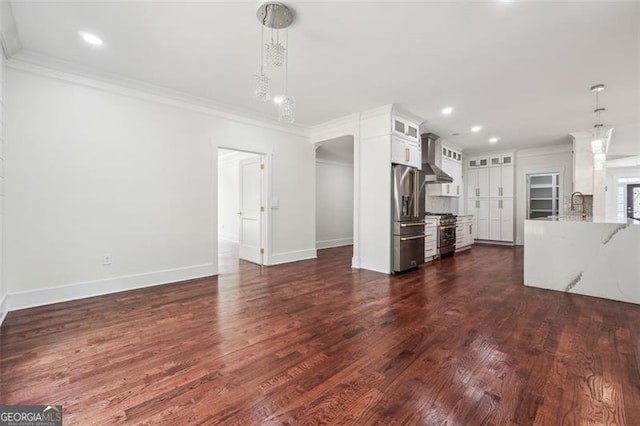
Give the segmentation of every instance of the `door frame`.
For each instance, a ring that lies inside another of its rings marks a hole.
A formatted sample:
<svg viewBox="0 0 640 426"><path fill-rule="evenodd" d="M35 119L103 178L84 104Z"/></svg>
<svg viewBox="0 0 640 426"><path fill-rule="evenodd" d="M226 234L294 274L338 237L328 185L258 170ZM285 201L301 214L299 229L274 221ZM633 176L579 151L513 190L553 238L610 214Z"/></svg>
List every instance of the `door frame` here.
<svg viewBox="0 0 640 426"><path fill-rule="evenodd" d="M632 202L633 188L640 187L640 183L626 183L625 206L625 216L628 218L635 219L637 220L638 218L633 217L633 200ZM631 212L628 211L631 206Z"/></svg>
<svg viewBox="0 0 640 426"><path fill-rule="evenodd" d="M265 207L260 216L260 235L261 247L264 248L264 253L262 253L260 266L270 265L272 249L271 245L272 237L271 213L272 205L271 199L272 175L272 153L250 149L244 149L236 147L232 145L216 145L214 142L213 149L215 168L215 183L214 212L215 218L213 230L214 234L214 251L215 255L213 261L216 271L218 271L218 246L219 242L218 227L218 195L219 177L218 162L219 154L218 150L222 149L244 153L259 155L264 168L262 169L261 184L260 190L262 203Z"/></svg>

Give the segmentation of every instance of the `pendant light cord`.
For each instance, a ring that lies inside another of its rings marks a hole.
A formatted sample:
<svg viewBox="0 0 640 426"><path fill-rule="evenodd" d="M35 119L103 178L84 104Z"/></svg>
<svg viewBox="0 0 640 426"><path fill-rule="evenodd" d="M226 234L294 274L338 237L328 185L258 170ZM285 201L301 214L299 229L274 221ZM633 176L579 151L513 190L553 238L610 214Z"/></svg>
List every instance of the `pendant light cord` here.
<svg viewBox="0 0 640 426"><path fill-rule="evenodd" d="M260 72L262 76L264 73L264 25L261 25L261 29L260 50Z"/></svg>

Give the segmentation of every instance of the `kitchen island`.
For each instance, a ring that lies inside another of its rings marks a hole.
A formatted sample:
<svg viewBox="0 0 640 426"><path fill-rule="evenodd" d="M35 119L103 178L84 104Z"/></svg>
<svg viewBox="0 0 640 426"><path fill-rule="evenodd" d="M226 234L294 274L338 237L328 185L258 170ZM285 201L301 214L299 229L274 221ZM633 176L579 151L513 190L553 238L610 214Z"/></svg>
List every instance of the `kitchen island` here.
<svg viewBox="0 0 640 426"><path fill-rule="evenodd" d="M640 224L636 221L630 220L614 221L589 218L584 219L578 216L558 216L525 221L524 234L524 285L603 298L640 304Z"/></svg>

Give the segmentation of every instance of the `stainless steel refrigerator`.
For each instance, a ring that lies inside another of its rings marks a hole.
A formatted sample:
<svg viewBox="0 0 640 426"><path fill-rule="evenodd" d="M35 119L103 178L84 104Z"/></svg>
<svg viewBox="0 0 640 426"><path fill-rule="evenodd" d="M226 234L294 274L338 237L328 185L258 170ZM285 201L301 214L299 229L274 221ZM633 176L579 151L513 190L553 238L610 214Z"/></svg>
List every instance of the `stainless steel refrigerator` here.
<svg viewBox="0 0 640 426"><path fill-rule="evenodd" d="M401 272L423 264L424 264L425 212L425 181L424 176L419 169L404 165L393 165L393 198L392 202L393 208L393 272Z"/></svg>

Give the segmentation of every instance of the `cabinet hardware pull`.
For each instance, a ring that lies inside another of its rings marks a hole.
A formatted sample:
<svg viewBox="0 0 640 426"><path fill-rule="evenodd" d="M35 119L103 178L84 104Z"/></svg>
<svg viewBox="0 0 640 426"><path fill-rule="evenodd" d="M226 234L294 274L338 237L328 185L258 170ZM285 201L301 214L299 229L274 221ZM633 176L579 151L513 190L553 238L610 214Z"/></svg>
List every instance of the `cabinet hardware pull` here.
<svg viewBox="0 0 640 426"><path fill-rule="evenodd" d="M404 223L400 224L400 228L401 227L405 228L403 227L418 226L425 226L425 222L416 222L412 223Z"/></svg>
<svg viewBox="0 0 640 426"><path fill-rule="evenodd" d="M407 148L405 148L405 161L409 162L410 160L410 150Z"/></svg>
<svg viewBox="0 0 640 426"><path fill-rule="evenodd" d="M400 241L406 241L418 239L422 239L425 238L425 235L420 235L418 236L406 237L402 237L401 236Z"/></svg>

